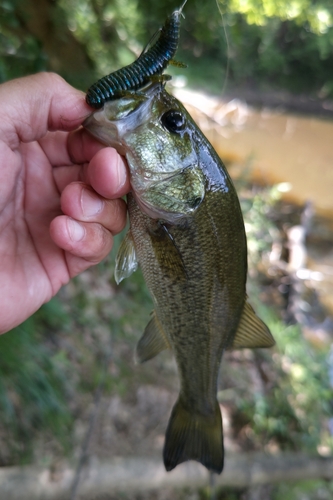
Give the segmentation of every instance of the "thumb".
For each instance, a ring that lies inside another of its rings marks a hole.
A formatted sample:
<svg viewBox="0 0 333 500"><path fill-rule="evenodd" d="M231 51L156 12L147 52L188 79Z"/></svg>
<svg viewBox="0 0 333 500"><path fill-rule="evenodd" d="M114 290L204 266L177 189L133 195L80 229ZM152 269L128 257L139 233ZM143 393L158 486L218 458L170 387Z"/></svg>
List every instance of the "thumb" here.
<svg viewBox="0 0 333 500"><path fill-rule="evenodd" d="M92 111L85 101L83 92L73 88L59 76L53 73L40 73L34 75L10 81L0 85L0 107L2 111L2 119L0 123L2 139L7 138L11 146L15 146L14 142L28 142L37 140L44 136L48 130L64 130L68 131L76 129Z"/></svg>

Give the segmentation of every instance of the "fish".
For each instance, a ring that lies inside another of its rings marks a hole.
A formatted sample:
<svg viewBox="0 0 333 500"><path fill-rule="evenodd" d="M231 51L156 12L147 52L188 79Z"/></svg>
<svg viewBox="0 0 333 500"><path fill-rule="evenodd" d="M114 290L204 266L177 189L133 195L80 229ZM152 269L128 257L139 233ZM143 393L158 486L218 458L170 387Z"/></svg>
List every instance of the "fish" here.
<svg viewBox="0 0 333 500"><path fill-rule="evenodd" d="M137 59L132 63L103 77L91 86L88 90L86 96L86 102L92 107L97 109L100 108L109 100L117 99L125 94L139 89L153 79L163 81L171 79L170 75L162 75L168 64L184 67L182 63L171 60L177 51L180 33L180 19L182 12L187 0L185 0L180 8L175 10L167 18L162 28L155 33L153 40L158 35L156 42L150 46L150 42Z"/></svg>
<svg viewBox="0 0 333 500"><path fill-rule="evenodd" d="M186 460L196 460L212 472L222 473L224 457L222 418L217 398L217 385L219 369L223 353L229 349L265 347L272 347L275 342L268 328L255 313L248 300L246 292L247 262L247 246L243 218L236 190L222 161L182 104L165 90L165 83L152 81L140 94L106 102L103 108L89 116L83 125L91 134L106 145L115 147L120 154L126 157L130 172L131 190L127 198L130 228L120 246L116 261L115 276L117 283L129 276L140 266L154 303L152 316L136 348L136 357L139 362L146 362L168 347L174 352L180 379L180 393L172 410L166 433L163 455L167 472Z"/></svg>

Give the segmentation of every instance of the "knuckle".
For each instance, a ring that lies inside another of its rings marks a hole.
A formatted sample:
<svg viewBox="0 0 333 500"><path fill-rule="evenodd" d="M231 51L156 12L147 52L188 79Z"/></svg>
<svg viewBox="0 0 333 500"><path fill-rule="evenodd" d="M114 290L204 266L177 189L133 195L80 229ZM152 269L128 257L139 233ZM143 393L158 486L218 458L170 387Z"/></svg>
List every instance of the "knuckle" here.
<svg viewBox="0 0 333 500"><path fill-rule="evenodd" d="M94 228L92 237L93 241L92 247L90 249L90 261L94 262L98 262L104 258L111 249L112 245L112 237L111 233L107 230L100 224L94 224Z"/></svg>
<svg viewBox="0 0 333 500"><path fill-rule="evenodd" d="M122 230L126 222L126 203L121 199L117 199L115 200L110 200L111 208L111 214L110 225L112 228L113 233L117 234L118 233Z"/></svg>

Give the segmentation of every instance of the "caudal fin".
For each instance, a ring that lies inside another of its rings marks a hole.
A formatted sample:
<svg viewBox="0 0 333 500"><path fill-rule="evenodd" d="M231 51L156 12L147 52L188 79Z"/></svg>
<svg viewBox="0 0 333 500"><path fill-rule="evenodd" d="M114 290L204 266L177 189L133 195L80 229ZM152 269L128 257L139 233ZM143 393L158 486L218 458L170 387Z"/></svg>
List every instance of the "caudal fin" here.
<svg viewBox="0 0 333 500"><path fill-rule="evenodd" d="M188 460L195 460L201 463L209 470L218 473L222 473L224 459L223 438L222 421L220 409L217 401L214 414L208 416L196 413L192 413L187 410L179 399L173 408L166 433L164 449L163 454L165 467L168 472L179 464Z"/></svg>

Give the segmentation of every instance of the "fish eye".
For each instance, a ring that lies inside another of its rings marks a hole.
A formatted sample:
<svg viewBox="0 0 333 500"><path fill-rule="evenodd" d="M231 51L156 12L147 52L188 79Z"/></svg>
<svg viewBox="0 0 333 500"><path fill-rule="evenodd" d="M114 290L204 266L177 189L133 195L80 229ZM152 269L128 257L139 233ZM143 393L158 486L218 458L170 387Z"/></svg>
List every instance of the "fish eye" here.
<svg viewBox="0 0 333 500"><path fill-rule="evenodd" d="M186 125L186 119L184 115L180 112L176 110L169 110L162 115L161 120L162 125L169 131L173 133L178 133L182 131L185 127Z"/></svg>

